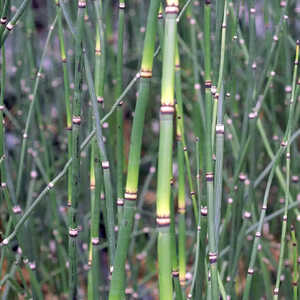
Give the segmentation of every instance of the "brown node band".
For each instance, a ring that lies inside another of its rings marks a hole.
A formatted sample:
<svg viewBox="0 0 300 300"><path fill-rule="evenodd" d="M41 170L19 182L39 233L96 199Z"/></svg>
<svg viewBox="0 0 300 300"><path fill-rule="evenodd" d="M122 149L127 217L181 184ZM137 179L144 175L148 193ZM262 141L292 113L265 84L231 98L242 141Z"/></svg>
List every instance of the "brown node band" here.
<svg viewBox="0 0 300 300"><path fill-rule="evenodd" d="M206 80L204 86L206 87L204 88L209 88L210 89L212 85L212 81L210 80Z"/></svg>
<svg viewBox="0 0 300 300"><path fill-rule="evenodd" d="M86 6L86 1L81 1L79 0L78 3L78 8L85 8Z"/></svg>
<svg viewBox="0 0 300 300"><path fill-rule="evenodd" d="M157 216L156 218L156 222L159 227L163 227L171 225L170 224L170 222L171 220L169 216Z"/></svg>
<svg viewBox="0 0 300 300"><path fill-rule="evenodd" d="M241 181L245 181L246 179L246 175L242 173L239 175L239 180Z"/></svg>
<svg viewBox="0 0 300 300"><path fill-rule="evenodd" d="M250 118L248 119L253 119L257 117L257 112L253 112L249 113L248 117Z"/></svg>
<svg viewBox="0 0 300 300"><path fill-rule="evenodd" d="M14 25L9 22L6 26L7 30L10 31L14 28Z"/></svg>
<svg viewBox="0 0 300 300"><path fill-rule="evenodd" d="M205 4L208 5L212 4L211 3L211 0L205 0Z"/></svg>
<svg viewBox="0 0 300 300"><path fill-rule="evenodd" d="M203 207L202 209L201 207L201 215L203 216L207 216L208 211L207 213L207 207Z"/></svg>
<svg viewBox="0 0 300 300"><path fill-rule="evenodd" d="M273 292L275 294L273 295L278 295L279 293L279 289L277 288L275 288Z"/></svg>
<svg viewBox="0 0 300 300"><path fill-rule="evenodd" d="M125 2L120 2L119 5L119 9L125 9L126 5L125 6Z"/></svg>
<svg viewBox="0 0 300 300"><path fill-rule="evenodd" d="M210 264L213 264L217 262L218 255L216 254L218 253L209 253L209 260Z"/></svg>
<svg viewBox="0 0 300 300"><path fill-rule="evenodd" d="M76 229L73 228L70 228L69 231L69 235L70 237L74 237L74 238L78 236L78 229L74 228Z"/></svg>
<svg viewBox="0 0 300 300"><path fill-rule="evenodd" d="M185 207L178 207L177 212L180 214L184 214L186 211Z"/></svg>
<svg viewBox="0 0 300 300"><path fill-rule="evenodd" d="M118 198L117 201L117 206L123 206L124 204L124 200L122 198Z"/></svg>
<svg viewBox="0 0 300 300"><path fill-rule="evenodd" d="M3 25L5 25L7 21L7 19L8 18L4 17L0 19L0 23Z"/></svg>
<svg viewBox="0 0 300 300"><path fill-rule="evenodd" d="M109 161L102 161L102 163L101 164L103 169L108 169L109 167Z"/></svg>
<svg viewBox="0 0 300 300"><path fill-rule="evenodd" d="M22 211L21 207L19 205L15 205L12 209L14 214L20 214Z"/></svg>
<svg viewBox="0 0 300 300"><path fill-rule="evenodd" d="M76 125L80 125L81 121L81 117L79 116L73 116L72 119L72 123Z"/></svg>
<svg viewBox="0 0 300 300"><path fill-rule="evenodd" d="M173 278L174 277L179 277L179 272L176 270L172 271Z"/></svg>
<svg viewBox="0 0 300 300"><path fill-rule="evenodd" d="M182 68L181 67L180 64L176 64L175 66L175 70L178 71Z"/></svg>
<svg viewBox="0 0 300 300"><path fill-rule="evenodd" d="M152 78L152 70L146 70L142 69L140 75L142 78Z"/></svg>
<svg viewBox="0 0 300 300"><path fill-rule="evenodd" d="M251 219L251 213L247 211L245 211L243 215L245 219Z"/></svg>
<svg viewBox="0 0 300 300"><path fill-rule="evenodd" d="M100 56L102 52L101 53L101 49L95 48L95 55L96 55Z"/></svg>
<svg viewBox="0 0 300 300"><path fill-rule="evenodd" d="M177 14L179 12L179 8L178 5L168 5L170 6L166 6L165 11L166 14Z"/></svg>
<svg viewBox="0 0 300 300"><path fill-rule="evenodd" d="M163 17L163 15L160 11L158 14L158 19L162 19Z"/></svg>
<svg viewBox="0 0 300 300"><path fill-rule="evenodd" d="M254 270L250 268L249 268L247 273L250 275L253 275L254 274Z"/></svg>
<svg viewBox="0 0 300 300"><path fill-rule="evenodd" d="M216 134L224 134L224 124L216 124Z"/></svg>
<svg viewBox="0 0 300 300"><path fill-rule="evenodd" d="M261 235L261 231L260 233L259 231L255 233L255 236L258 238L260 238L262 234Z"/></svg>
<svg viewBox="0 0 300 300"><path fill-rule="evenodd" d="M161 105L160 110L161 113L164 114L174 114L174 105Z"/></svg>
<svg viewBox="0 0 300 300"><path fill-rule="evenodd" d="M137 200L137 193L135 192L128 192L126 191L124 195L124 197L126 200L133 201Z"/></svg>
<svg viewBox="0 0 300 300"><path fill-rule="evenodd" d="M214 174L211 172L209 172L205 174L206 181L213 181L214 177Z"/></svg>
<svg viewBox="0 0 300 300"><path fill-rule="evenodd" d="M104 98L100 96L97 97L97 102L99 103L103 103L104 102Z"/></svg>
<svg viewBox="0 0 300 300"><path fill-rule="evenodd" d="M92 244L95 245L99 245L100 242L98 237L93 237L92 240Z"/></svg>
<svg viewBox="0 0 300 300"><path fill-rule="evenodd" d="M287 146L287 142L283 140L280 145L283 147L286 147Z"/></svg>

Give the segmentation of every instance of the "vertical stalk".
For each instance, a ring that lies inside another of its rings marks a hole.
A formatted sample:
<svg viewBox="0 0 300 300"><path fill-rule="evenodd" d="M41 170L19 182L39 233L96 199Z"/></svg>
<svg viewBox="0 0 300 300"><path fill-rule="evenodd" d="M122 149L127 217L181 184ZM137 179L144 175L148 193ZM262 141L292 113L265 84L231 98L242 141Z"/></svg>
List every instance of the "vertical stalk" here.
<svg viewBox="0 0 300 300"><path fill-rule="evenodd" d="M128 252L129 243L133 225L136 203L139 174L139 170L141 150L143 130L145 114L149 98L150 86L150 82L152 75L153 58L157 23L157 17L160 1L158 0L151 0L147 21L147 25L140 76L141 76L139 86L138 95L133 122L130 143L128 170L124 199L125 199L122 222L119 228L119 232L116 251L116 257L113 270L109 294L109 300L123 299L125 291L125 263Z"/></svg>
<svg viewBox="0 0 300 300"><path fill-rule="evenodd" d="M218 256L216 244L215 212L214 199L214 181L212 155L212 140L211 136L212 132L212 106L211 83L211 59L210 55L211 51L210 42L211 3L210 0L206 0L204 8L204 29L205 67L205 94L206 128L205 130L206 134L205 143L206 171L205 175L208 199L208 234L209 254L209 258L211 277L212 299L219 299L219 292L217 272L217 258Z"/></svg>
<svg viewBox="0 0 300 300"><path fill-rule="evenodd" d="M165 11L166 15L164 37L162 80L160 118L160 132L158 160L157 198L156 218L158 233L158 256L159 278L159 291L160 299L171 300L173 291L171 272L171 263L170 259L171 255L170 217L170 187L172 160L173 132L174 96L174 84L176 35L176 19L179 9L179 1L167 0Z"/></svg>
<svg viewBox="0 0 300 300"><path fill-rule="evenodd" d="M72 167L72 201L68 211L69 225L69 300L77 299L77 287L78 283L77 266L77 248L76 243L78 234L77 215L77 209L80 193L80 139L81 107L82 70L83 62L82 44L84 19L86 4L86 0L78 0L77 30L77 35L75 41L75 77L74 96L72 106Z"/></svg>
<svg viewBox="0 0 300 300"><path fill-rule="evenodd" d="M258 244L261 236L261 232L267 207L267 201L268 199L272 181L279 159L286 149L290 147L290 142L291 132L293 125L293 119L295 103L294 95L296 82L298 59L299 51L299 47L300 43L297 40L296 47L296 51L295 62L292 87L292 95L291 100L289 105L288 122L285 131L283 139L277 152L274 159L274 163L271 170L268 180L266 188L263 202L262 209L259 220L259 224L256 232L252 250L251 255L248 271L246 282L245 290L243 296L243 300L248 300L249 298L252 279L254 273L254 269L257 251ZM275 300L279 292L279 285L276 284L274 291L274 296ZM283 260L283 248L282 246L283 242L282 241L280 255L281 256L280 260ZM288 202L288 188L286 187L285 201ZM287 218L286 214L284 214L284 219L286 219L283 223L283 227L286 222ZM287 157L291 156L290 155L288 150ZM280 261L279 262L279 269L280 267Z"/></svg>
<svg viewBox="0 0 300 300"><path fill-rule="evenodd" d="M66 129L68 130L67 137L68 135L68 158L69 160L72 156L72 120L71 115L70 94L70 90L69 75L67 65L67 58L65 48L64 35L63 31L62 18L62 13L61 9L59 5L59 0L56 0L58 19L58 34L60 46L60 52L63 70L64 86L64 96L66 111L66 115L67 125ZM67 202L68 206L70 206L72 201L71 198L72 187L71 183L72 177L71 168L68 169L67 180L68 197Z"/></svg>
<svg viewBox="0 0 300 300"><path fill-rule="evenodd" d="M122 101L117 109L117 118L116 122L117 134L116 133L117 139L116 147L117 155L116 154L117 161L117 204L123 203L123 172L124 152L123 129L123 116ZM116 99L120 96L122 91L123 69L123 51L124 29L124 20L125 0L119 0L119 13L118 36L118 42L117 65L117 69L116 74L117 78L116 89ZM121 225L122 213L122 205L118 205L118 224Z"/></svg>
<svg viewBox="0 0 300 300"><path fill-rule="evenodd" d="M285 202L283 219L282 224L281 238L280 249L279 261L278 265L276 282L274 291L274 295L273 300L277 300L279 296L279 290L280 278L282 270L284 254L286 241L286 233L287 227L288 211L289 195L290 191L289 186L290 188L290 160L291 156L290 151L290 141L291 133L294 121L293 118L294 113L293 112L293 108L295 105L296 100L295 97L296 79L297 75L298 63L299 50L300 42L297 40L296 47L296 52L294 64L293 80L292 87L292 96L291 94L289 117L287 131L287 141L286 164L286 175L285 198Z"/></svg>
<svg viewBox="0 0 300 300"><path fill-rule="evenodd" d="M227 0L225 0L224 6L223 19L221 29L221 49L220 53L219 72L217 86L217 94L220 94L221 89L221 85L223 81L224 73L225 53L226 34L227 24ZM213 131L212 138L212 149L214 149L215 136L217 112L218 103L218 99L217 96L214 100L213 111L213 116L212 127ZM219 30L219 28L216 29Z"/></svg>
<svg viewBox="0 0 300 300"><path fill-rule="evenodd" d="M297 245L297 241L296 237L295 230L294 226L291 226L292 245L293 257L293 272L292 276L293 292L293 300L297 300L298 298L298 278L299 274L298 269L298 261L297 263L298 256Z"/></svg>
<svg viewBox="0 0 300 300"><path fill-rule="evenodd" d="M2 67L1 74L1 82L0 103L0 157L1 161L0 174L0 186L2 186L2 184L6 184L5 165L4 161L5 159L5 130L3 125L4 115L3 117L4 103L5 88L6 78L6 64L5 47L3 46L1 50L2 65L0 66Z"/></svg>
<svg viewBox="0 0 300 300"><path fill-rule="evenodd" d="M184 153L182 140L184 132L183 105L182 101L181 84L180 57L179 58L178 44L176 48L175 59L175 73L176 95L177 102L176 107L176 129L177 151L178 173L178 210L179 218L178 216L179 228L178 247L179 269L179 280L181 286L185 286L186 268L186 255L185 251L186 243L185 237L186 233L185 222L186 205L185 200L185 180Z"/></svg>
<svg viewBox="0 0 300 300"><path fill-rule="evenodd" d="M215 188L214 192L215 192L214 196L215 206L215 238L217 246L216 247L218 250L218 241L219 231L221 216L222 190L223 171L224 137L223 109L223 99L224 95L223 86L222 86L220 91L220 95L216 94L218 106L217 115L217 120L215 128L216 134L216 153L215 176Z"/></svg>

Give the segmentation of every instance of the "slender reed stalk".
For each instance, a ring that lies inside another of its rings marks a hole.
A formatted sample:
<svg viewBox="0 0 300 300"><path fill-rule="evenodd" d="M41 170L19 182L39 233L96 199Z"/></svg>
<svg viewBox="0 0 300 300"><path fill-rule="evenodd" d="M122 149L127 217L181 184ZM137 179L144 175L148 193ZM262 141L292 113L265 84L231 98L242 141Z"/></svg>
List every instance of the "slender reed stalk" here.
<svg viewBox="0 0 300 300"><path fill-rule="evenodd" d="M156 219L158 230L158 244L159 282L159 289L160 299L172 299L173 290L171 274L171 263L170 258L171 254L170 219L170 198L171 194L170 187L172 160L173 130L174 98L175 51L176 47L176 18L179 10L177 1L169 0L167 3L165 10L166 15L164 37L162 81L161 96L160 121L159 156L158 161L157 197Z"/></svg>
<svg viewBox="0 0 300 300"><path fill-rule="evenodd" d="M0 35L0 47L2 47L9 33L13 30L17 23L24 13L27 5L30 1L28 0L24 0L21 4L18 9L14 15L7 24L6 21L8 20L5 20L4 24L6 25L4 30Z"/></svg>
<svg viewBox="0 0 300 300"><path fill-rule="evenodd" d="M121 225L123 207L119 204L124 203L123 196L124 191L123 188L123 179L124 145L123 136L124 138L123 112L122 106L123 102L122 101L117 109L116 123L117 141L116 146L117 156L116 154L117 162L117 194L118 216L118 224ZM124 16L125 4L125 0L120 0L119 3L118 43L117 64L116 63L117 68L116 77L117 75L116 92L116 97L119 97L121 95L123 83L122 84L123 76L123 51L124 29L124 22L125 14Z"/></svg>
<svg viewBox="0 0 300 300"><path fill-rule="evenodd" d="M252 251L251 256L247 277L245 289L243 296L243 300L248 300L249 298L252 279L254 272L254 268L259 240L261 236L261 232L267 207L267 203L271 186L272 181L280 156L283 154L287 146L289 149L292 128L293 122L293 115L295 103L293 97L289 105L288 121L286 127L284 136L282 141L280 147L275 156L275 161L268 179L267 186L265 192L264 199L259 221L259 225L256 233ZM292 88L295 92L296 79L297 69L297 64L295 64L294 71ZM298 61L299 49L299 42L297 42L296 49L296 56L295 61L299 62ZM276 286L274 290L274 298L279 292L279 288ZM283 257L283 252L281 249L281 254ZM280 242L284 243L283 241Z"/></svg>
<svg viewBox="0 0 300 300"><path fill-rule="evenodd" d="M21 229L23 225L41 201L49 192L63 177L67 172L71 165L73 160L73 157L67 161L62 169L47 185L40 193L33 202L20 219L16 224L12 232L2 241L2 246L8 245L18 233ZM123 100L123 99L140 76L135 76L124 90L122 94L116 101L109 112L101 119L100 124L101 125L112 115L118 105L119 102ZM96 133L96 129L93 129L85 139L80 146L80 153L87 147L94 137Z"/></svg>
<svg viewBox="0 0 300 300"><path fill-rule="evenodd" d="M288 126L287 139L286 165L286 178L285 201L285 208L283 217L281 235L280 250L279 261L278 265L276 282L274 291L274 295L273 300L277 300L279 296L279 290L280 278L282 270L284 253L285 249L286 239L286 235L288 216L288 208L290 188L290 173L291 163L290 161L291 157L291 153L290 140L292 129L294 123L293 119L293 115L295 103L295 97L296 81L298 65L299 57L299 53L300 41L297 41L296 46L296 52L294 64L293 80L292 87L292 93L290 103L289 122Z"/></svg>
<svg viewBox="0 0 300 300"><path fill-rule="evenodd" d="M137 196L137 191L139 175L139 170L141 149L144 119L149 97L150 86L150 82L152 75L153 58L157 23L157 15L159 7L159 0L151 0L150 5L147 22L146 34L144 44L143 56L140 75L141 77L139 85L138 97L135 112L132 128L131 139L131 144L129 154L128 171L124 199L125 199L124 208L124 212L119 232L116 251L116 259L112 276L109 295L109 300L121 299L124 297L125 287L125 263L128 251L130 236L132 229Z"/></svg>
<svg viewBox="0 0 300 300"><path fill-rule="evenodd" d="M211 0L206 0L204 7L204 34L205 56L205 96L206 126L205 130L206 134L205 141L205 152L206 174L205 174L208 199L208 233L209 255L211 277L212 299L219 299L219 293L217 271L217 258L218 256L216 238L215 215L214 192L214 180L212 156L212 140L211 136L212 132L212 100L211 89L212 85L211 78L211 63L210 52L211 54L210 39L211 5Z"/></svg>
<svg viewBox="0 0 300 300"><path fill-rule="evenodd" d="M66 129L68 130L68 159L70 159L72 155L72 119L71 115L70 94L70 90L69 75L67 65L67 58L65 48L64 35L62 21L62 10L59 4L59 0L54 0L56 1L58 20L58 34L60 45L60 52L63 70L64 86L64 96L66 111L66 117L67 125ZM72 201L72 186L71 182L72 178L71 167L68 171L67 179L68 197L67 201L69 207Z"/></svg>
<svg viewBox="0 0 300 300"><path fill-rule="evenodd" d="M297 267L298 263L297 262L298 256L297 245L297 241L296 237L295 230L294 226L291 226L292 245L293 257L293 272L292 276L293 292L293 300L299 299L298 298L298 280L299 272Z"/></svg>
<svg viewBox="0 0 300 300"><path fill-rule="evenodd" d="M178 173L178 207L177 211L179 215L178 220L179 226L178 249L179 271L179 277L180 285L184 287L186 279L186 253L185 249L186 245L186 225L185 215L186 211L185 194L185 179L184 172L185 174L184 157L184 148L182 142L182 136L184 133L184 127L183 108L181 86L180 59L179 54L178 47L177 45L175 56L175 78L176 98L177 102L176 106L176 129L177 151Z"/></svg>
<svg viewBox="0 0 300 300"><path fill-rule="evenodd" d="M82 82L83 52L83 47L82 43L83 37L83 30L86 1L78 1L77 30L77 37L75 41L75 81L74 94L72 106L72 180L71 205L68 210L69 226L69 299L77 299L78 278L77 269L77 238L78 234L77 213L77 209L80 196L80 134L81 112Z"/></svg>

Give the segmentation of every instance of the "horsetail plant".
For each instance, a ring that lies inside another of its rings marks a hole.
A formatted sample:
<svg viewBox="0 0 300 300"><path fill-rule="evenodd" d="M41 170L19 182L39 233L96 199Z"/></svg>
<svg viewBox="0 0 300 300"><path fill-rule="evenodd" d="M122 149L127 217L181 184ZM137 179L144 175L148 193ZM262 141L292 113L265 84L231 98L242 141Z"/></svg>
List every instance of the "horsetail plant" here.
<svg viewBox="0 0 300 300"><path fill-rule="evenodd" d="M170 219L170 200L171 194L170 185L172 165L173 126L174 102L174 86L175 64L176 34L176 19L179 9L177 1L169 0L166 4L165 12L166 16L165 23L164 38L162 80L161 96L160 119L160 127L159 150L157 184L157 195L156 218L158 233L158 242L157 242L159 270L159 290L161 299L172 299L173 290L171 272L171 263L170 258L171 254Z"/></svg>
<svg viewBox="0 0 300 300"><path fill-rule="evenodd" d="M69 299L77 299L77 287L78 283L77 270L77 238L78 234L77 213L78 203L80 198L79 190L80 192L80 151L79 146L81 115L82 80L83 54L83 43L82 45L83 33L84 17L86 5L86 1L79 0L78 3L77 28L77 35L75 42L75 77L74 96L72 106L72 155L73 159L72 164L72 181L71 204L68 211L69 225L69 295Z"/></svg>
<svg viewBox="0 0 300 300"><path fill-rule="evenodd" d="M286 176L285 199L285 204L284 208L285 208L283 217L282 226L281 238L280 245L280 252L278 268L277 273L276 283L274 291L274 300L277 300L279 295L279 290L280 278L282 270L283 262L283 258L285 249L287 225L288 217L288 208L290 188L290 169L291 151L290 142L291 134L293 127L294 121L293 116L294 118L295 94L297 73L299 58L299 53L300 41L297 39L296 46L296 52L295 56L293 76L292 91L290 103L289 108L289 117L287 127L286 141L287 145L286 156Z"/></svg>
<svg viewBox="0 0 300 300"><path fill-rule="evenodd" d="M209 1L141 1L109 0L79 1L55 0L50 1L0 0L0 182L0 299L28 298L110 299L220 299L298 299L299 295L299 176L299 128L300 104L298 21L300 10L296 1ZM160 101L160 120L155 116Z"/></svg>
<svg viewBox="0 0 300 300"><path fill-rule="evenodd" d="M109 300L122 299L125 291L125 263L128 251L130 236L132 229L137 197L137 192L139 173L139 168L143 129L144 119L149 97L150 82L152 75L152 70L156 31L157 15L159 7L159 0L151 0L148 16L146 34L144 44L143 57L141 66L138 96L132 128L131 139L131 146L129 152L129 157L126 186L124 198L125 200L122 221L120 225L116 251L116 259L113 270L110 288Z"/></svg>
<svg viewBox="0 0 300 300"><path fill-rule="evenodd" d="M209 254L209 259L211 276L212 292L212 299L219 299L219 293L217 273L217 261L218 255L216 241L215 213L214 192L214 180L212 156L212 97L211 90L212 86L211 75L211 59L210 54L211 50L210 43L210 33L211 11L211 4L210 0L206 0L204 6L204 36L205 58L205 132L206 132L205 139L205 161L206 165L205 170L206 185L208 198L208 232Z"/></svg>
<svg viewBox="0 0 300 300"><path fill-rule="evenodd" d="M118 216L118 224L121 225L122 215L122 203L124 202L123 197L123 168L124 170L123 164L124 148L123 150L124 145L123 136L124 136L123 129L124 125L123 124L123 111L122 106L123 102L121 102L117 110L116 122L117 140L117 156L116 154L117 160L117 194ZM122 75L123 67L123 51L124 29L124 19L125 1L121 0L119 2L119 12L118 35L118 42L117 65L117 70L116 74L117 78L116 89L116 95L117 99L121 94L123 85L122 83L123 73Z"/></svg>

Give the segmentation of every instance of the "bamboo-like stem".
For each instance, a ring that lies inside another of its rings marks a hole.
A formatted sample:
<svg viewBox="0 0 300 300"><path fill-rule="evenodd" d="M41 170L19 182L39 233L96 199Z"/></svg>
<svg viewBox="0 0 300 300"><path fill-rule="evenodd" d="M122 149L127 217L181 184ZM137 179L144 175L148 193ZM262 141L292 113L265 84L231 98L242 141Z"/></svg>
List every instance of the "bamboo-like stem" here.
<svg viewBox="0 0 300 300"><path fill-rule="evenodd" d="M206 119L206 124L205 133L206 131L205 146L206 180L206 184L208 199L208 233L209 255L210 269L211 275L212 299L219 299L219 292L217 272L217 260L218 256L216 240L215 216L214 195L214 180L212 156L212 140L211 136L212 132L212 106L211 83L211 63L210 32L211 10L211 0L206 0L204 7L204 36L205 58L205 97Z"/></svg>
<svg viewBox="0 0 300 300"><path fill-rule="evenodd" d="M117 196L118 218L118 224L120 225L121 223L123 207L120 203L124 203L123 196L124 191L123 188L123 169L124 155L123 126L123 115L122 102L117 109L116 122L116 131L117 141L116 145L117 171ZM121 0L119 2L118 38L118 42L117 65L116 63L117 69L116 74L117 78L116 87L116 97L119 97L122 91L123 82L123 51L124 29L124 21L125 1Z"/></svg>
<svg viewBox="0 0 300 300"><path fill-rule="evenodd" d="M95 89L93 81L89 62L86 53L84 59L86 75L89 91L90 96L92 100L92 104L94 119L94 124L96 131L96 137L103 174L104 187L105 193L107 216L108 238L109 247L110 265L112 269L115 253L115 221L114 208L112 200L112 189L111 178L110 165L108 160L104 143L100 119L97 102L97 98L95 93Z"/></svg>
<svg viewBox="0 0 300 300"><path fill-rule="evenodd" d="M224 94L223 87L221 87L220 94L214 96L219 98L217 98L218 107L217 116L217 120L215 129L216 133L216 153L215 176L215 187L214 192L215 192L214 196L215 214L215 238L217 245L218 250L218 242L219 230L221 215L222 186L223 172L222 173L223 167L224 141L224 135L223 112L223 100Z"/></svg>
<svg viewBox="0 0 300 300"><path fill-rule="evenodd" d="M243 296L243 300L248 300L249 298L252 279L254 272L254 268L259 240L261 236L261 232L267 207L267 202L271 186L272 181L279 159L286 149L286 147L290 148L289 147L291 140L291 132L293 124L293 116L295 104L296 101L293 97L293 93L289 106L288 118L288 122L286 126L285 133L279 149L276 154L274 159L275 161L268 179L267 186L265 192L263 204L258 226L253 245L248 271L246 282L245 290ZM297 71L297 67L298 63L296 63L294 69L292 88L293 92L295 90ZM297 40L295 61L298 62L299 48L299 43ZM274 297L276 297L279 292L279 288L275 287L274 292ZM286 194L286 202L288 202L288 194ZM281 249L281 255L283 255ZM288 190L286 188L285 192ZM284 213L284 217L286 216ZM283 241L280 242L284 243Z"/></svg>
<svg viewBox="0 0 300 300"><path fill-rule="evenodd" d="M24 214L16 224L12 232L2 241L2 246L8 245L19 232L26 221L34 210L43 199L50 191L63 177L67 172L71 165L73 160L73 157L67 161L62 169L47 185L40 193L34 201L30 206L24 213ZM139 77L136 75L124 90L122 94L116 101L109 112L101 119L100 124L101 125L112 115L118 105L119 102L122 101ZM80 153L87 147L94 137L96 133L96 129L93 129L85 139L80 146Z"/></svg>
<svg viewBox="0 0 300 300"><path fill-rule="evenodd" d="M156 0L151 0L150 5L147 22L147 26L140 74L141 78L139 84L138 97L136 105L131 135L131 144L129 152L128 171L124 199L125 199L123 216L119 232L116 251L116 259L112 276L109 295L109 300L123 299L125 291L125 263L128 251L130 236L132 231L137 195L137 191L139 175L139 170L141 150L143 129L145 114L149 98L150 82L152 75L153 58L157 23L157 17L160 1Z"/></svg>
<svg viewBox="0 0 300 300"><path fill-rule="evenodd" d="M175 226L175 211L174 192L172 191L174 184L174 178L171 178L170 182L171 188L170 209L170 233L171 239L170 237L171 249L171 268L175 294L176 292L176 299L181 300L182 298L182 292L180 283L179 278L179 266L178 259L177 242ZM171 170L171 174L173 174L173 170Z"/></svg>
<svg viewBox="0 0 300 300"><path fill-rule="evenodd" d="M76 299L77 297L78 278L77 271L77 238L78 234L77 215L77 208L80 197L80 132L81 114L82 78L83 56L83 44L82 46L83 32L84 18L86 5L86 1L79 1L78 2L77 28L77 37L75 41L75 79L74 96L72 104L72 159L73 157L72 166L72 193L71 191L72 198L71 205L68 210L69 226L69 299Z"/></svg>
<svg viewBox="0 0 300 300"><path fill-rule="evenodd" d="M51 24L48 35L46 40L44 49L42 55L39 68L36 77L34 85L33 96L30 105L27 117L24 131L23 136L20 157L20 163L18 171L16 190L16 196L17 200L19 198L22 181L24 169L23 167L24 165L25 154L27 145L29 129L31 124L33 111L34 111L34 105L36 101L38 89L43 68L43 61L45 58L47 50L53 31L54 28L57 21L57 16L52 24Z"/></svg>
<svg viewBox="0 0 300 300"><path fill-rule="evenodd" d="M16 25L17 23L24 13L27 5L30 1L28 0L24 0L21 4L13 17L12 17L8 23L6 23L5 29L2 34L1 32L0 39L0 48L2 47L8 35L13 29Z"/></svg>
<svg viewBox="0 0 300 300"><path fill-rule="evenodd" d="M186 279L186 255L185 250L186 240L185 215L186 211L185 194L185 179L184 172L185 174L184 157L184 148L182 142L182 137L184 133L183 126L184 126L183 109L181 86L180 56L179 58L178 44L176 48L175 59L175 83L177 104L176 105L176 128L177 150L178 174L178 212L179 216L178 218L179 228L178 243L179 277L180 285L184 287Z"/></svg>
<svg viewBox="0 0 300 300"><path fill-rule="evenodd" d="M223 81L224 73L225 54L227 23L227 0L224 1L224 6L223 19L221 29L221 48L220 55L219 70L217 86L217 89L216 93L220 95L221 89L221 85ZM215 135L216 125L218 101L218 97L214 97L213 111L212 124L212 128L213 132L212 137L212 149L214 149ZM218 27L217 30L219 30Z"/></svg>
<svg viewBox="0 0 300 300"><path fill-rule="evenodd" d="M174 84L176 36L176 17L179 9L177 1L168 0L165 11L166 15L164 37L162 81L161 96L160 121L160 132L159 147L158 168L157 191L156 219L158 230L158 242L157 246L158 252L159 278L159 291L160 299L171 300L173 291L171 272L171 251L170 222L170 198L171 194L170 187L172 160L173 130L174 98Z"/></svg>
<svg viewBox="0 0 300 300"><path fill-rule="evenodd" d="M291 226L292 245L293 257L293 272L292 276L293 294L293 300L297 300L298 298L298 278L299 274L298 267L298 261L297 263L298 257L297 241L296 237L295 230L294 226Z"/></svg>
<svg viewBox="0 0 300 300"><path fill-rule="evenodd" d="M99 269L98 267L99 263L98 256L99 234L100 202L99 195L101 195L102 187L102 178L100 168L96 162L100 163L99 152L94 139L91 145L91 155L90 178L91 212L91 222L90 239L88 263L89 267L90 267L88 277L88 299L99 299ZM95 77L94 75L95 94L98 104L103 106L104 96L103 98L104 90L104 65L103 56L104 54L101 45L100 33L102 25L102 20L98 18L98 25L96 31L95 54ZM107 220L104 221L107 227ZM105 214L105 210L103 210L103 214ZM94 123L92 128L95 128Z"/></svg>
<svg viewBox="0 0 300 300"><path fill-rule="evenodd" d="M61 8L59 5L59 1L55 0L56 2L58 18L58 34L60 45L60 52L63 70L64 86L64 96L66 111L66 115L67 125L66 129L68 130L68 159L70 159L72 155L72 131L71 133L72 125L71 109L70 100L70 90L69 75L67 65L67 58L65 48L64 35L63 31L62 18L62 13ZM71 206L72 198L72 187L71 182L72 178L71 167L68 171L67 181L68 195L68 201L67 199L68 206Z"/></svg>
<svg viewBox="0 0 300 300"><path fill-rule="evenodd" d="M278 265L276 282L274 291L274 295L273 300L277 300L279 296L279 290L280 278L282 270L283 262L286 241L286 235L288 215L288 208L290 189L289 190L290 184L290 163L291 156L290 149L290 140L292 128L294 123L293 120L294 111L293 110L296 101L295 96L296 83L297 73L299 58L299 51L300 41L297 41L296 46L296 52L294 64L293 78L292 87L292 93L290 103L290 108L288 124L287 140L286 165L286 175L285 198L285 204L284 209L285 207L282 223L280 250L279 261Z"/></svg>
<svg viewBox="0 0 300 300"><path fill-rule="evenodd" d="M6 80L6 64L5 47L3 46L1 50L2 65L1 74L1 82L0 103L0 157L2 161L0 169L0 186L5 185L6 183L5 165L3 161L5 158L5 129L3 125L4 115L3 117L4 103L5 88Z"/></svg>
<svg viewBox="0 0 300 300"><path fill-rule="evenodd" d="M97 265L98 259L97 247L99 244L99 226L100 204L99 200L100 190L99 173L100 167L94 162L98 161L96 157L95 151L97 151L96 144L93 140L91 146L90 169L90 186L91 208L91 221L90 238L89 249L88 266L90 267L88 275L88 299L91 300L95 299L99 299L99 295L98 280L99 276L98 271L99 269Z"/></svg>
<svg viewBox="0 0 300 300"><path fill-rule="evenodd" d="M0 35L0 40L2 39L2 35L6 27L8 15L10 8L11 5L10 0L5 0L5 2L2 10L1 17Z"/></svg>

